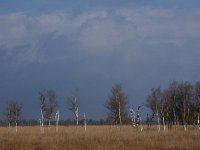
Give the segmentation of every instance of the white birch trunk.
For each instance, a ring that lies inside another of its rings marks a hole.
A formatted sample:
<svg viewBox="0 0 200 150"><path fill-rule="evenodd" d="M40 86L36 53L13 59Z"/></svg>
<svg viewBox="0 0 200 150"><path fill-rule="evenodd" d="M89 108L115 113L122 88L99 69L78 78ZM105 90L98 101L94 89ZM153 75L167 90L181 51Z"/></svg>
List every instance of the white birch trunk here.
<svg viewBox="0 0 200 150"><path fill-rule="evenodd" d="M76 120L76 129L78 127L79 123L79 111L78 113L79 109L78 111L78 106L76 106L75 110L74 114L75 112Z"/></svg>
<svg viewBox="0 0 200 150"><path fill-rule="evenodd" d="M78 116L77 115L76 120L76 124L78 128L79 122Z"/></svg>
<svg viewBox="0 0 200 150"><path fill-rule="evenodd" d="M18 125L16 120L15 122L15 126L16 134L18 131Z"/></svg>
<svg viewBox="0 0 200 150"><path fill-rule="evenodd" d="M199 131L200 130L200 126L199 123L200 125L200 121L199 117L200 119L199 113L198 111L198 122L197 120L198 126Z"/></svg>
<svg viewBox="0 0 200 150"><path fill-rule="evenodd" d="M56 132L58 132L58 125L60 116L59 115L59 111L58 109L55 116L56 124Z"/></svg>
<svg viewBox="0 0 200 150"><path fill-rule="evenodd" d="M162 119L163 123L163 130L165 131L166 130L165 127L165 120L163 115Z"/></svg>
<svg viewBox="0 0 200 150"><path fill-rule="evenodd" d="M44 121L44 117L42 109L41 110L41 133L44 133L44 122L43 124Z"/></svg>
<svg viewBox="0 0 200 150"><path fill-rule="evenodd" d="M187 131L187 128L185 122L184 125L184 131Z"/></svg>
<svg viewBox="0 0 200 150"><path fill-rule="evenodd" d="M42 122L40 118L39 120L40 128L40 133L42 133L42 123L40 122Z"/></svg>

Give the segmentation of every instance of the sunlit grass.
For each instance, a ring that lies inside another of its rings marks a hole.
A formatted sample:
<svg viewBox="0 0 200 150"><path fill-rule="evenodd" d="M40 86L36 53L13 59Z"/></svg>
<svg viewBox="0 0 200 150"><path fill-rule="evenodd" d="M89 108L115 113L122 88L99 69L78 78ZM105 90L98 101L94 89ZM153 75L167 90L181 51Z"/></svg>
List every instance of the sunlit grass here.
<svg viewBox="0 0 200 150"><path fill-rule="evenodd" d="M180 127L176 130L174 128L164 132L163 129L158 133L156 126L148 127L145 126L143 131L141 132L140 128L133 128L129 126L124 126L120 129L113 126L87 126L87 132L85 132L83 127L67 126L60 126L58 131L56 134L55 127L52 126L50 132L46 126L45 133L41 135L39 127L19 127L17 134L14 128L8 128L4 127L0 128L0 150L87 150L125 150L129 150L134 149L138 150L151 149L155 150L166 149L183 150L189 149L193 150L196 149L200 149L200 130L190 127L188 131L184 131L182 127Z"/></svg>

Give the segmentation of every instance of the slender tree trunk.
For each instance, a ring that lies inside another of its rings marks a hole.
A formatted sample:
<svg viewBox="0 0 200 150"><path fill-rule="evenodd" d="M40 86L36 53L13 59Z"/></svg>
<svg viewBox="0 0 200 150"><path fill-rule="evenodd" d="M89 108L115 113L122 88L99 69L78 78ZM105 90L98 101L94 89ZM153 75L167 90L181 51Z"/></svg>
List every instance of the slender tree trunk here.
<svg viewBox="0 0 200 150"><path fill-rule="evenodd" d="M77 115L76 120L76 126L77 128L79 124L79 120Z"/></svg>
<svg viewBox="0 0 200 150"><path fill-rule="evenodd" d="M165 132L165 119L163 115L162 119L163 123L163 129Z"/></svg>
<svg viewBox="0 0 200 150"><path fill-rule="evenodd" d="M121 109L120 100L119 103L119 111L118 109L119 116L119 120L120 130L121 128L122 123L121 116Z"/></svg>
<svg viewBox="0 0 200 150"><path fill-rule="evenodd" d="M177 119L175 109L173 109L174 117L174 121L175 129L177 129Z"/></svg>
<svg viewBox="0 0 200 150"><path fill-rule="evenodd" d="M174 97L174 104L173 109L174 119L175 131L177 128L177 122L176 109L175 111L176 107L176 103L175 96Z"/></svg>
<svg viewBox="0 0 200 150"><path fill-rule="evenodd" d="M84 112L84 124L85 132L87 129L87 125L86 114Z"/></svg>
<svg viewBox="0 0 200 150"><path fill-rule="evenodd" d="M185 123L184 126L184 131L187 131L187 128Z"/></svg>
<svg viewBox="0 0 200 150"><path fill-rule="evenodd" d="M58 132L58 121L56 121L56 132Z"/></svg>
<svg viewBox="0 0 200 150"><path fill-rule="evenodd" d="M44 132L44 125L42 120L42 124L41 128L43 130L41 130L43 134Z"/></svg>
<svg viewBox="0 0 200 150"><path fill-rule="evenodd" d="M198 111L198 121L197 119L198 127L199 131L200 129L200 121L199 117L200 119L199 113Z"/></svg>
<svg viewBox="0 0 200 150"><path fill-rule="evenodd" d="M135 127L136 125L135 112L134 110L133 115L133 122L134 122L133 126Z"/></svg>
<svg viewBox="0 0 200 150"><path fill-rule="evenodd" d="M39 120L40 128L40 133L42 133L42 123L40 122L42 122L40 118Z"/></svg>
<svg viewBox="0 0 200 150"><path fill-rule="evenodd" d="M49 118L48 123L49 121L48 130L49 132L50 130L51 124L51 120Z"/></svg>
<svg viewBox="0 0 200 150"><path fill-rule="evenodd" d="M156 113L157 116L157 120L158 126L157 129L158 127L158 132L160 132L160 121L159 114L157 106L156 107L157 115Z"/></svg>
<svg viewBox="0 0 200 150"><path fill-rule="evenodd" d="M183 105L184 105L183 108L183 121L184 131L186 131L187 130L186 125L186 104L185 99Z"/></svg>
<svg viewBox="0 0 200 150"><path fill-rule="evenodd" d="M160 132L160 119L158 115L157 115L158 127L158 132Z"/></svg>
<svg viewBox="0 0 200 150"><path fill-rule="evenodd" d="M168 120L166 121L165 119L167 130L169 130L169 119L168 106L167 109L167 118L164 118Z"/></svg>
<svg viewBox="0 0 200 150"><path fill-rule="evenodd" d="M143 129L143 125L141 117L140 119L140 130L142 133Z"/></svg>
<svg viewBox="0 0 200 150"><path fill-rule="evenodd" d="M41 110L41 133L44 133L44 122L43 124L44 121L44 117L42 109Z"/></svg>
<svg viewBox="0 0 200 150"><path fill-rule="evenodd" d="M16 120L15 122L15 126L16 134L18 131L18 125Z"/></svg>

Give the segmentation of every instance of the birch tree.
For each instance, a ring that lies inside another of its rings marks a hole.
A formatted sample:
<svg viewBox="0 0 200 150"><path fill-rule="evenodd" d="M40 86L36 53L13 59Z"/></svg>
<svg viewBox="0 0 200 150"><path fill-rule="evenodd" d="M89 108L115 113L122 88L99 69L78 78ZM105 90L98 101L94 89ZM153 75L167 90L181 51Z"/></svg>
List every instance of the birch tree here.
<svg viewBox="0 0 200 150"><path fill-rule="evenodd" d="M147 99L148 105L147 103L147 107L149 107L153 112L151 113L156 114L157 121L158 127L157 126L159 132L160 130L160 116L161 110L160 112L161 108L161 105L162 95L160 87L156 88L153 88L151 92L151 93Z"/></svg>
<svg viewBox="0 0 200 150"><path fill-rule="evenodd" d="M189 122L189 118L191 114L190 113L192 105L192 100L193 94L192 92L193 88L191 84L187 82L182 82L184 83L179 84L178 89L179 92L177 97L179 101L179 106L181 115L180 115L185 132L187 130L186 126Z"/></svg>
<svg viewBox="0 0 200 150"><path fill-rule="evenodd" d="M50 131L51 121L55 113L57 107L56 96L56 92L53 90L45 90L42 92L40 92L40 109L41 117L41 121L42 133L44 129L43 128L44 120L45 118L48 122L48 124L49 128L48 128Z"/></svg>
<svg viewBox="0 0 200 150"><path fill-rule="evenodd" d="M69 106L70 104L69 110L72 111L76 119L76 125L78 128L79 122L79 108L78 99L76 95L72 95L69 99Z"/></svg>
<svg viewBox="0 0 200 150"><path fill-rule="evenodd" d="M7 106L6 109L6 116L8 121L8 125L10 128L11 124L15 124L16 132L18 131L18 125L21 115L22 108L22 104L19 103L15 101L10 101Z"/></svg>
<svg viewBox="0 0 200 150"><path fill-rule="evenodd" d="M199 83L194 86L188 82L181 82L179 83L175 81L173 81L169 86L168 88L162 91L158 88L153 88L151 93L147 99L147 105L157 117L159 119L158 122L160 122L160 118L162 118L162 123L165 130L165 123L168 122L168 125L174 124L176 129L176 125L181 124L183 125L185 131L186 129L187 131L187 124L194 124L195 122L195 118L197 123L199 126L200 96L200 83Z"/></svg>
<svg viewBox="0 0 200 150"><path fill-rule="evenodd" d="M56 98L56 92L53 90L48 90L47 93L48 101L47 106L45 112L45 117L48 121L49 131L50 129L51 123L51 119L52 119L55 113L57 107Z"/></svg>
<svg viewBox="0 0 200 150"><path fill-rule="evenodd" d="M46 100L46 92L44 91L45 92L41 92L39 93L40 97L40 109L41 119L39 119L40 123L41 133L44 133L44 115L47 107Z"/></svg>
<svg viewBox="0 0 200 150"><path fill-rule="evenodd" d="M127 123L129 119L128 118L127 107L128 101L127 97L124 92L121 84L115 84L111 89L111 93L106 101L105 106L109 111L108 115L107 117L108 121L115 123L117 125L121 125L123 123Z"/></svg>

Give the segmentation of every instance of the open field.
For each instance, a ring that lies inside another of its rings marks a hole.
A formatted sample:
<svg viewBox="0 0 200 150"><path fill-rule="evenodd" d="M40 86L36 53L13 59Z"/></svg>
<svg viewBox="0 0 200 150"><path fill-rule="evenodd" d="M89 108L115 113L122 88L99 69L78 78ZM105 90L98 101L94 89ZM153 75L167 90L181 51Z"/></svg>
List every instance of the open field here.
<svg viewBox="0 0 200 150"><path fill-rule="evenodd" d="M48 128L45 128L45 134L40 134L40 127L19 127L18 133L15 132L15 128L10 128L0 127L0 150L87 150L132 150L130 149L141 150L151 149L154 150L165 150L169 149L176 150L196 150L200 149L200 130L195 129L192 127L190 127L189 131L183 131L183 127L179 127L177 130L173 129L163 132L162 129L159 133L154 125L154 127L144 127L144 130L142 132L137 128L133 128L129 126L124 126L120 129L113 126L87 126L87 132L85 132L83 127L76 128L75 126L63 126L59 127L59 130L56 134L55 127L52 126L50 131L48 133Z"/></svg>

